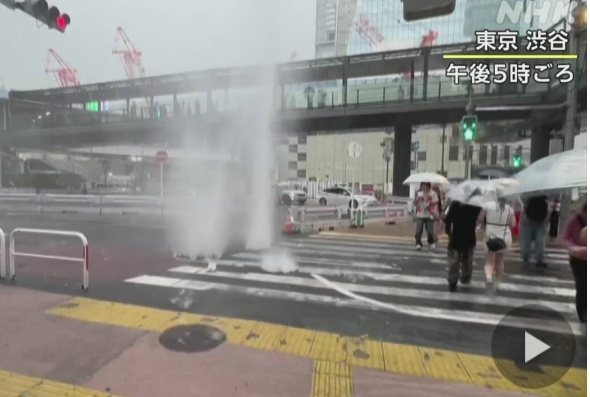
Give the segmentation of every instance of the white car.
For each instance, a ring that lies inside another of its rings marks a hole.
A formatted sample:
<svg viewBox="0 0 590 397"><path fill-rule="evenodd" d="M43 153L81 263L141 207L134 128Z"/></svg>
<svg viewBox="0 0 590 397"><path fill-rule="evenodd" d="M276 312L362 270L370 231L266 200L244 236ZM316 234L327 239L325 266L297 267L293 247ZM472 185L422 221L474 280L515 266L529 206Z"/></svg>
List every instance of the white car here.
<svg viewBox="0 0 590 397"><path fill-rule="evenodd" d="M349 188L336 187L332 187L319 192L318 197L318 201L320 205L341 206L346 206L350 208L352 207L352 192ZM363 194L359 192L355 192L354 196L355 204L355 209L359 203L366 206L374 206L379 204L378 200L374 196Z"/></svg>
<svg viewBox="0 0 590 397"><path fill-rule="evenodd" d="M295 204L304 205L307 199L307 193L300 189L292 187L278 187L277 193L277 197L279 202L284 205L288 205Z"/></svg>

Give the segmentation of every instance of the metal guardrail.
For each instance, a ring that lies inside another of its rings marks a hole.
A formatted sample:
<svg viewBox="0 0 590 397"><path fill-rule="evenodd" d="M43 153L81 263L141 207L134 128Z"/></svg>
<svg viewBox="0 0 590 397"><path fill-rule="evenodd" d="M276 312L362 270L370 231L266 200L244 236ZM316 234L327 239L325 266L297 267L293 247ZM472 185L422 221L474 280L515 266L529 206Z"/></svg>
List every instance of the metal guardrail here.
<svg viewBox="0 0 590 397"><path fill-rule="evenodd" d="M331 230L342 227L350 227L352 223L352 212L345 206L338 207L292 207L288 209L287 222L293 222L289 226L285 228L285 233L308 233L316 231ZM388 224L407 221L410 221L412 218L407 209L406 205L400 205L367 207L363 208L364 214L364 224Z"/></svg>
<svg viewBox="0 0 590 397"><path fill-rule="evenodd" d="M4 231L0 228L0 278L5 278L6 276L6 239Z"/></svg>
<svg viewBox="0 0 590 397"><path fill-rule="evenodd" d="M16 279L15 266L15 257L25 257L57 260L73 262L81 262L83 266L83 278L82 289L88 289L89 285L89 247L87 238L81 232L53 230L35 229L17 228L12 231L10 235L10 243L8 278L12 279ZM76 237L81 240L83 247L83 253L82 258L76 257L38 254L27 252L17 252L15 249L15 239L18 234L35 234L72 237ZM6 270L5 260L2 266L2 273L5 274ZM3 244L4 238L3 233L0 236L0 244ZM4 249L2 252L4 258Z"/></svg>
<svg viewBox="0 0 590 397"><path fill-rule="evenodd" d="M105 214L140 214L144 213L155 214L162 214L165 203L160 197L143 196L88 195L30 194L31 193L13 194L6 194L0 193L0 211L51 213L77 213L96 214L100 215Z"/></svg>

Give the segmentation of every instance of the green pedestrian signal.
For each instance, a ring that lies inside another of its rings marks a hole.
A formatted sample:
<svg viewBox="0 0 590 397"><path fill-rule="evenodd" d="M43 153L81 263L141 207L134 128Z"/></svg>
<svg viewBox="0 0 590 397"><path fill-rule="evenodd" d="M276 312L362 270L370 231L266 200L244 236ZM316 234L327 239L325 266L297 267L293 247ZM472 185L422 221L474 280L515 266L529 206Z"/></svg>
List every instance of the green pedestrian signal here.
<svg viewBox="0 0 590 397"><path fill-rule="evenodd" d="M464 116L461 122L462 126L462 135L464 141L471 141L475 140L477 133L477 124L478 120L477 116Z"/></svg>
<svg viewBox="0 0 590 397"><path fill-rule="evenodd" d="M520 168L523 166L522 157L521 155L513 155L512 160L512 167L515 168Z"/></svg>

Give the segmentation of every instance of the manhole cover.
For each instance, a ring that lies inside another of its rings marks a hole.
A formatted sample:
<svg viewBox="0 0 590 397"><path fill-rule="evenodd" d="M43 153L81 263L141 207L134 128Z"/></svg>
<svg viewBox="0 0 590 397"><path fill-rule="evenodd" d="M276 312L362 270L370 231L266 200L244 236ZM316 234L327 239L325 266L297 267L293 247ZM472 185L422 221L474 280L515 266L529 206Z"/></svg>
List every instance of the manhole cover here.
<svg viewBox="0 0 590 397"><path fill-rule="evenodd" d="M226 336L220 329L207 325L198 324L194 325L184 325L171 328L162 333L159 339L160 344L166 348L173 351L189 353L196 352L204 352L215 348L226 341Z"/></svg>

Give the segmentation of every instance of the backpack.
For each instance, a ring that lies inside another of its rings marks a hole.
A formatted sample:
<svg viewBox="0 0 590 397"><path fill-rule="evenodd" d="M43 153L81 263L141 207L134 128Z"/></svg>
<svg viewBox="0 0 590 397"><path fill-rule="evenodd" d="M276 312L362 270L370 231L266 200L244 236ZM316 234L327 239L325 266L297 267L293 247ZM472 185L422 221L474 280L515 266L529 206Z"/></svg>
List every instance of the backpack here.
<svg viewBox="0 0 590 397"><path fill-rule="evenodd" d="M543 221L547 218L548 210L547 200L545 196L540 196L538 197L534 197L529 199L525 207L525 213L528 219L539 222Z"/></svg>

